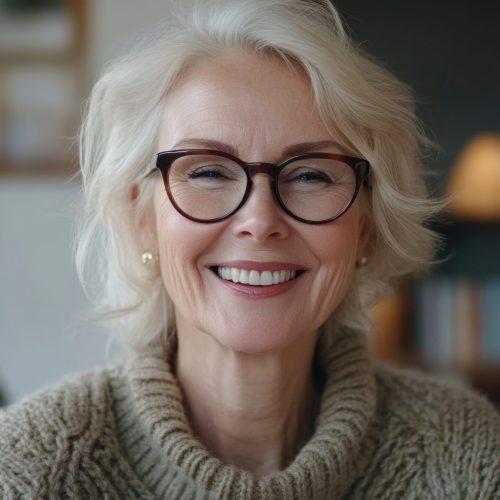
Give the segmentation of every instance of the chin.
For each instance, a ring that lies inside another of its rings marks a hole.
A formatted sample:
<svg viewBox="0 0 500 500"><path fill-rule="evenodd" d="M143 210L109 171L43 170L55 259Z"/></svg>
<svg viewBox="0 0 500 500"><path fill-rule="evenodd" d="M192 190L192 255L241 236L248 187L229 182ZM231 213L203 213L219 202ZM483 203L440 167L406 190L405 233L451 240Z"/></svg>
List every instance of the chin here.
<svg viewBox="0 0 500 500"><path fill-rule="evenodd" d="M268 325L256 324L256 325L245 327L241 327L234 329L220 329L215 333L207 331L206 333L222 346L236 352L250 354L259 354L276 353L284 350L293 343L306 335L298 332L296 328L291 329L282 327L278 328L274 325Z"/></svg>

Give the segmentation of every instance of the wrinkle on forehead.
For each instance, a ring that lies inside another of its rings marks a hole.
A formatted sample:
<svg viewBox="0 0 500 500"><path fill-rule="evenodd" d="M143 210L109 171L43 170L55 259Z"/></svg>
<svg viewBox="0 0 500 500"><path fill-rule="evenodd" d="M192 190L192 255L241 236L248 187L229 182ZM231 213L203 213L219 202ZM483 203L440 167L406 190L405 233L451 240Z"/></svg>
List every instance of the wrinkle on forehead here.
<svg viewBox="0 0 500 500"><path fill-rule="evenodd" d="M238 56L231 54L200 62L189 69L167 96L160 132L159 150L171 149L173 145L186 138L196 137L228 143L248 161L264 161L256 156L271 155L266 161L275 161L278 153L291 144L303 142L332 139L315 111L311 87L307 78L303 73L293 70L277 57L259 56L247 53Z"/></svg>

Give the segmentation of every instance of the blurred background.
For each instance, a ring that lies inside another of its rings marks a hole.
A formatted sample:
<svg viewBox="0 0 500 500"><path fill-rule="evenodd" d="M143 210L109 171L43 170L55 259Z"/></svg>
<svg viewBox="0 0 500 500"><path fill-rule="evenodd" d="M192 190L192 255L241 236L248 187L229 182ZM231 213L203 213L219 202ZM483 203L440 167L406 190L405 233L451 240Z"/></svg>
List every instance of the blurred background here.
<svg viewBox="0 0 500 500"><path fill-rule="evenodd" d="M163 0L0 0L0 389L4 404L14 402L41 386L57 381L65 374L97 366L118 355L118 349L106 350L106 335L102 328L83 319L89 305L80 289L73 266L71 247L74 218L79 200L79 181L71 177L78 167L74 139L80 120L84 100L106 61L122 51L164 15ZM415 90L418 113L431 139L440 147L426 156L431 191L437 195L453 195L447 218L433 224L445 239L439 263L427 277L406 283L374 310L375 326L372 346L377 357L395 364L415 366L479 388L495 401L500 401L500 76L498 28L500 1L440 1L340 0L335 3L356 42Z"/></svg>

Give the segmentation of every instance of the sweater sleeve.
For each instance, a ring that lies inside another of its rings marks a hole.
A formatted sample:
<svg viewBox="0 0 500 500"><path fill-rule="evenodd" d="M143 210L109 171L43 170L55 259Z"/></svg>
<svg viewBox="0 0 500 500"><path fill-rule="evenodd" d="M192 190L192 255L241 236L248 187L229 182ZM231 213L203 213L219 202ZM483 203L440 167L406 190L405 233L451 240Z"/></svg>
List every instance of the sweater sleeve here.
<svg viewBox="0 0 500 500"><path fill-rule="evenodd" d="M372 432L377 444L377 450L364 476L356 486L353 498L402 499L428 499L500 500L500 415L486 399L468 390L435 380L424 375L380 366L377 371L378 415Z"/></svg>
<svg viewBox="0 0 500 500"><path fill-rule="evenodd" d="M23 498L70 498L65 494L78 492L77 498L99 498L98 484L94 480L93 470L101 454L100 447L107 427L110 423L109 407L105 379L102 374L93 373L66 380L55 386L37 393L15 405L4 410L0 414L0 498L12 499Z"/></svg>

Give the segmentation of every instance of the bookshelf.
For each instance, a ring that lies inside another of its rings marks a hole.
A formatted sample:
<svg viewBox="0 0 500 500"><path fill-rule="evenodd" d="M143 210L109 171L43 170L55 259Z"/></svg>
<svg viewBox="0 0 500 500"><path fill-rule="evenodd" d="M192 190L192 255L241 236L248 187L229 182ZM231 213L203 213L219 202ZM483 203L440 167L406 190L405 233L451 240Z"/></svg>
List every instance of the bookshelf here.
<svg viewBox="0 0 500 500"><path fill-rule="evenodd" d="M444 244L438 256L438 263L429 275L401 287L395 295L376 307L374 313L375 326L374 341L375 357L398 365L419 367L425 371L461 380L485 394L496 404L500 404L500 221L474 222L451 218L433 228L443 236Z"/></svg>

